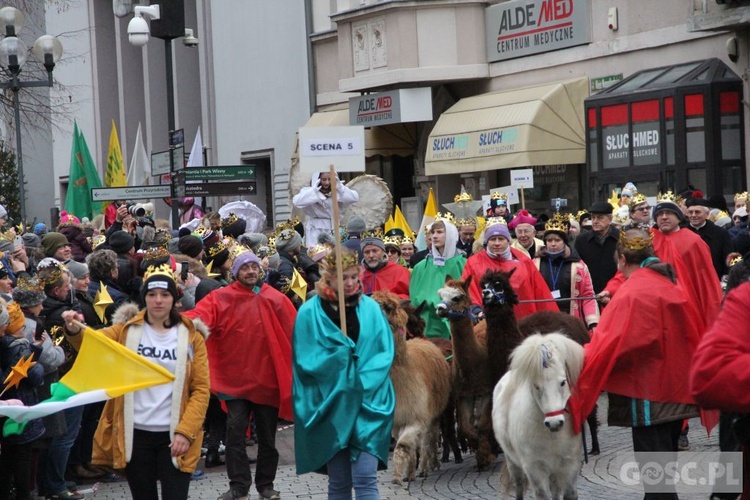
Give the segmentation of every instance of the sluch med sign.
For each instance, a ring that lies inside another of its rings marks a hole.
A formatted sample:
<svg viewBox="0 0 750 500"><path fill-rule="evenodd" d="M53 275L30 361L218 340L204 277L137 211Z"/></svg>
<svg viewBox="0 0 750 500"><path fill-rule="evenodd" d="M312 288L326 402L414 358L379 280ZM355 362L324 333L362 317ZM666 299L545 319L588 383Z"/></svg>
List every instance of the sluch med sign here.
<svg viewBox="0 0 750 500"><path fill-rule="evenodd" d="M489 63L590 43L591 39L590 12L589 0L515 0L494 5L487 8L486 13L487 54Z"/></svg>

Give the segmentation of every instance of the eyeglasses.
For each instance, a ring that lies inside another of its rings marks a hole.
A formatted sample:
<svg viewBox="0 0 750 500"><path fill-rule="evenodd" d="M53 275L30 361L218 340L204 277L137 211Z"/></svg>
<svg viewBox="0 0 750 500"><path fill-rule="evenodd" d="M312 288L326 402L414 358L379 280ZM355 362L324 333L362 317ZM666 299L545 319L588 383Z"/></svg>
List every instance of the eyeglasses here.
<svg viewBox="0 0 750 500"><path fill-rule="evenodd" d="M635 211L641 211L646 212L650 211L650 207L646 206L644 207L640 207L635 209Z"/></svg>
<svg viewBox="0 0 750 500"><path fill-rule="evenodd" d="M389 254L400 254L400 251L394 248L387 248L386 251Z"/></svg>

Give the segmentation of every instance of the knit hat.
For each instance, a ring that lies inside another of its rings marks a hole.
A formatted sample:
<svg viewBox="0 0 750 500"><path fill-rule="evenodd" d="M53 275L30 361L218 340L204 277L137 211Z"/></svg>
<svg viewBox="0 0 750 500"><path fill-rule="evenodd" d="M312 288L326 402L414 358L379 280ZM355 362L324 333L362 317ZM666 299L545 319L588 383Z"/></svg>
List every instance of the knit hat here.
<svg viewBox="0 0 750 500"><path fill-rule="evenodd" d="M520 224L529 224L533 226L537 223L537 218L531 216L531 215L528 211L524 209L519 211L510 223L507 225L508 229L514 229Z"/></svg>
<svg viewBox="0 0 750 500"><path fill-rule="evenodd" d="M237 276L239 271L244 265L252 262L256 263L261 268L261 262L258 258L252 251L246 251L239 254L233 261L231 271L233 276Z"/></svg>
<svg viewBox="0 0 750 500"><path fill-rule="evenodd" d="M216 270L224 264L228 259L230 255L229 251L222 241L219 240L210 245L205 246L205 251L203 259L205 265L207 265L213 261L212 269Z"/></svg>
<svg viewBox="0 0 750 500"><path fill-rule="evenodd" d="M7 218L8 214L7 211L3 205L0 205L0 218Z"/></svg>
<svg viewBox="0 0 750 500"><path fill-rule="evenodd" d="M299 233L293 230L283 230L276 238L276 248L279 253L283 253L288 252L297 248L302 245L302 239Z"/></svg>
<svg viewBox="0 0 750 500"><path fill-rule="evenodd" d="M684 215L681 208L675 202L667 200L663 200L661 201L657 201L657 204L655 205L653 213L655 217L662 211L671 211L675 213L680 221L684 220Z"/></svg>
<svg viewBox="0 0 750 500"><path fill-rule="evenodd" d="M354 215L349 218L347 225L347 233L355 233L360 234L366 231L366 224L365 220L361 217L356 215Z"/></svg>
<svg viewBox="0 0 750 500"><path fill-rule="evenodd" d="M634 184L632 182L628 182L623 188L621 191L621 195L632 197L636 194L638 193L638 191Z"/></svg>
<svg viewBox="0 0 750 500"><path fill-rule="evenodd" d="M368 236L363 238L360 245L361 250L364 251L365 247L372 245L376 246L385 252L385 245L383 239L376 237L372 236Z"/></svg>
<svg viewBox="0 0 750 500"><path fill-rule="evenodd" d="M6 334L10 333L14 333L23 327L25 322L25 317L21 308L19 304L15 301L7 304L7 309L9 317L8 321L8 325L5 331Z"/></svg>
<svg viewBox="0 0 750 500"><path fill-rule="evenodd" d="M74 279L78 280L83 278L90 273L87 264L71 260L65 264L68 269L72 274Z"/></svg>
<svg viewBox="0 0 750 500"><path fill-rule="evenodd" d="M168 265L164 264L157 266L149 266L145 272L141 288L141 300L145 305L145 297L150 290L157 289L163 289L168 291L173 297L176 303L179 297L174 273Z"/></svg>
<svg viewBox="0 0 750 500"><path fill-rule="evenodd" d="M13 289L12 294L13 300L18 303L21 308L30 308L42 304L45 299L45 295L43 291L43 286L36 277L30 278L23 276L18 279L18 283L17 287Z"/></svg>
<svg viewBox="0 0 750 500"><path fill-rule="evenodd" d="M80 220L75 216L63 210L60 214L59 224L69 223L80 224Z"/></svg>
<svg viewBox="0 0 750 500"><path fill-rule="evenodd" d="M745 206L738 208L733 214L733 218L738 217L742 218L748 216L747 208Z"/></svg>
<svg viewBox="0 0 750 500"><path fill-rule="evenodd" d="M33 233L23 233L22 237L25 247L30 248L39 248L41 241L40 237Z"/></svg>
<svg viewBox="0 0 750 500"><path fill-rule="evenodd" d="M511 238L509 230L507 225L501 222L497 222L493 223L492 220L494 218L489 218L487 222L487 226L485 230L484 237L485 242L489 242L492 237L499 236L504 238L510 242Z"/></svg>
<svg viewBox="0 0 750 500"><path fill-rule="evenodd" d="M0 238L0 252L5 253L11 254L15 250L13 238L9 240Z"/></svg>
<svg viewBox="0 0 750 500"><path fill-rule="evenodd" d="M125 231L119 230L121 231L116 231L110 234L108 240L110 248L118 254L126 254L134 247L135 241L133 237Z"/></svg>
<svg viewBox="0 0 750 500"><path fill-rule="evenodd" d="M35 234L41 237L43 235L46 233L47 229L46 225L44 223L40 222L35 225L33 229Z"/></svg>
<svg viewBox="0 0 750 500"><path fill-rule="evenodd" d="M202 239L194 235L189 234L179 238L178 247L179 251L183 254L193 258L197 258L200 253L203 249L203 244Z"/></svg>
<svg viewBox="0 0 750 500"><path fill-rule="evenodd" d="M266 235L262 233L244 233L237 238L238 242L248 247L254 251L256 251L260 246L264 246L268 244L268 239Z"/></svg>
<svg viewBox="0 0 750 500"><path fill-rule="evenodd" d="M0 261L0 279L2 279L9 275L10 275L10 269L7 267Z"/></svg>
<svg viewBox="0 0 750 500"><path fill-rule="evenodd" d="M46 234L45 234L41 240L41 244L44 250L44 254L48 257L52 257L59 248L69 245L67 238L62 234L57 232L51 232Z"/></svg>

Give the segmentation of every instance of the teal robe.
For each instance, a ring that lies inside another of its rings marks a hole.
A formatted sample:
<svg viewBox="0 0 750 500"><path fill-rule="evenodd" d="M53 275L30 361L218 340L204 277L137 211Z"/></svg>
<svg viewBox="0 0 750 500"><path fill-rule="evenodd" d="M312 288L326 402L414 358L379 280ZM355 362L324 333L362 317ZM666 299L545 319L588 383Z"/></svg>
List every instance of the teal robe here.
<svg viewBox="0 0 750 500"><path fill-rule="evenodd" d="M424 300L426 304L421 313L421 317L426 321L425 337L438 337L451 339L449 320L437 316L436 307L440 300L437 291L443 287L447 276L453 279L460 279L467 259L462 255L456 255L445 261L445 266L434 265L433 256L428 256L414 267L411 278L409 291L411 303L417 308Z"/></svg>
<svg viewBox="0 0 750 500"><path fill-rule="evenodd" d="M293 399L296 469L298 474L310 472L325 472L324 467L339 451L350 447L354 461L363 450L379 458L379 469L385 469L387 464L395 401L395 395L389 374L395 351L392 331L379 305L371 298L363 295L356 309L360 327L359 337L356 344L342 333L340 329L324 312L320 298L316 296L305 303L297 313L292 342L293 354Z"/></svg>

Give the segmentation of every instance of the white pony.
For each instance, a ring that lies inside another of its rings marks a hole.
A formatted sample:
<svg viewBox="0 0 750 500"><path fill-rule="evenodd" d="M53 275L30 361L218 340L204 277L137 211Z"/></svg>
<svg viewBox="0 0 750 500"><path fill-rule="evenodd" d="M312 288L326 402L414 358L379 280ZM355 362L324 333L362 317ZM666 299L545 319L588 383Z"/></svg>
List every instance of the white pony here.
<svg viewBox="0 0 750 500"><path fill-rule="evenodd" d="M576 382L583 363L584 351L580 345L559 333L552 333L547 335L535 334L525 339L512 353L510 369L496 385L493 395L492 421L495 435L505 454L507 466L517 499L521 500L527 485L531 487L537 499L578 499L576 481L582 465L583 450L581 437L573 432L570 419L565 419L565 407L571 392L570 386Z"/></svg>

